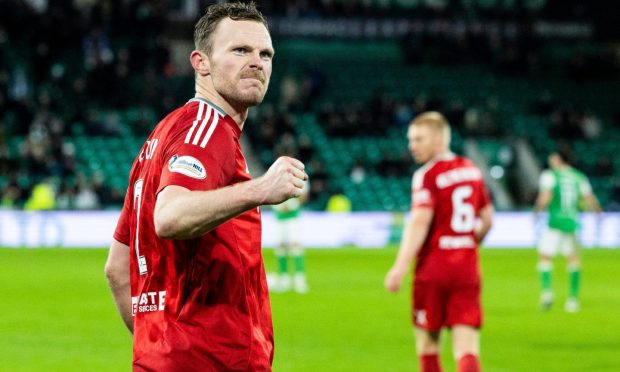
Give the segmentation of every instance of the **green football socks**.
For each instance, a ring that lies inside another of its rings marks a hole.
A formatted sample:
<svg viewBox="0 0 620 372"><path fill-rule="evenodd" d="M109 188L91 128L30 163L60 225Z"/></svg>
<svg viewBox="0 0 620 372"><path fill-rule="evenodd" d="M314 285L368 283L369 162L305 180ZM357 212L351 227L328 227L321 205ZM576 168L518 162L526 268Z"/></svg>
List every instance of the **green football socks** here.
<svg viewBox="0 0 620 372"><path fill-rule="evenodd" d="M286 254L282 255L278 255L277 257L279 273L282 274L288 274L288 258Z"/></svg>
<svg viewBox="0 0 620 372"><path fill-rule="evenodd" d="M304 254L294 255L294 262L295 272L298 273L302 273L305 271Z"/></svg>
<svg viewBox="0 0 620 372"><path fill-rule="evenodd" d="M552 263L542 262L538 264L538 269L543 292L548 292L552 291Z"/></svg>
<svg viewBox="0 0 620 372"><path fill-rule="evenodd" d="M576 267L569 267L568 272L569 270L569 294L571 298L575 298L575 300L578 296L580 284L580 269L577 265Z"/></svg>

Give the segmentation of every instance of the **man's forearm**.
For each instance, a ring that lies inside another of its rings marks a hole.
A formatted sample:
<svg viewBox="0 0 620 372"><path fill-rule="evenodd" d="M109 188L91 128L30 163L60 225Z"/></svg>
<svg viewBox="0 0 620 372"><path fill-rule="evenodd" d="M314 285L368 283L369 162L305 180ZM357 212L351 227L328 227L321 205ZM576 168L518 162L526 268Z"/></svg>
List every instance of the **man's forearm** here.
<svg viewBox="0 0 620 372"><path fill-rule="evenodd" d="M600 213L603 211L601 206L597 198L593 195L590 195L586 197L586 201L589 210L596 213Z"/></svg>
<svg viewBox="0 0 620 372"><path fill-rule="evenodd" d="M129 281L123 282L118 281L114 282L110 282L110 286L114 301L117 307L119 313L123 321L131 333L133 333L133 322L131 297L130 286Z"/></svg>
<svg viewBox="0 0 620 372"><path fill-rule="evenodd" d="M133 322L130 283L130 272L129 265L130 261L129 252L129 246L113 239L109 253L105 268L105 272L109 286L111 290L114 301L121 317L129 330L133 333Z"/></svg>
<svg viewBox="0 0 620 372"><path fill-rule="evenodd" d="M159 235L165 238L184 239L197 237L203 235L224 222L246 211L259 205L259 201L254 200L249 182L214 190L201 192L194 192L174 190L169 186L161 192L175 192L174 197L168 197L166 203L157 203L157 215L163 217L155 219L156 229Z"/></svg>
<svg viewBox="0 0 620 372"><path fill-rule="evenodd" d="M538 196L535 202L534 208L534 212L537 213L541 212L546 209L551 201L552 197L552 196L551 192L547 191L541 191Z"/></svg>
<svg viewBox="0 0 620 372"><path fill-rule="evenodd" d="M244 212L265 204L278 204L293 197L298 197L302 195L304 182L308 180L303 163L295 159L284 156L277 159L263 176L244 182L218 189L207 191L191 191L184 187L172 185L166 187L158 194L154 214L155 233L161 238L170 239L187 239L201 236L228 220Z"/></svg>
<svg viewBox="0 0 620 372"><path fill-rule="evenodd" d="M494 212L494 209L492 205L488 205L480 210L480 223L474 232L475 237L477 242L481 243L484 239L490 230L492 225L492 221Z"/></svg>

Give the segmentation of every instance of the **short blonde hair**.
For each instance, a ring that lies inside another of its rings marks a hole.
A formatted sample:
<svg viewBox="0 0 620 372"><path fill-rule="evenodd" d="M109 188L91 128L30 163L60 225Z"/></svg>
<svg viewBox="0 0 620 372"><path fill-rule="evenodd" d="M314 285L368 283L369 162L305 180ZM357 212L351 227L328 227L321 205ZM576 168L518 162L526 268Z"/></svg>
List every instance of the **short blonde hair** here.
<svg viewBox="0 0 620 372"><path fill-rule="evenodd" d="M446 118L440 113L435 111L427 111L429 112L424 112L415 117L411 122L409 126L427 126L434 130L443 132L445 141L447 146L450 147L451 137L451 130L450 125Z"/></svg>

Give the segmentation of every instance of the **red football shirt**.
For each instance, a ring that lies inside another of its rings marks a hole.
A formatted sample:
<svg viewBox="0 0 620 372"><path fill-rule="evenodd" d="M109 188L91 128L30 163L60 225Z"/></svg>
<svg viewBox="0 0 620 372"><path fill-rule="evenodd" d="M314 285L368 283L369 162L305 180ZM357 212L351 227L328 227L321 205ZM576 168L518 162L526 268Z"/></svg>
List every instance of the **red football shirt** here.
<svg viewBox="0 0 620 372"><path fill-rule="evenodd" d="M180 370L223 371L270 371L273 357L273 334L270 307L261 250L261 220L258 208L246 212L222 224L202 237L184 240L161 239L155 233L153 216L157 193L170 184L193 190L213 190L251 179L239 143L240 129L233 119L208 102L194 98L187 104L171 113L159 123L143 146L131 169L129 186L123 209L114 235L115 239L131 247L131 288L134 322L133 370L165 371Z"/></svg>
<svg viewBox="0 0 620 372"><path fill-rule="evenodd" d="M474 236L474 229L480 210L491 202L480 170L469 159L448 153L433 159L416 171L413 177L412 208L422 207L433 208L434 214L426 240L417 257L415 272L415 281L431 281L452 285L480 283L477 243Z"/></svg>

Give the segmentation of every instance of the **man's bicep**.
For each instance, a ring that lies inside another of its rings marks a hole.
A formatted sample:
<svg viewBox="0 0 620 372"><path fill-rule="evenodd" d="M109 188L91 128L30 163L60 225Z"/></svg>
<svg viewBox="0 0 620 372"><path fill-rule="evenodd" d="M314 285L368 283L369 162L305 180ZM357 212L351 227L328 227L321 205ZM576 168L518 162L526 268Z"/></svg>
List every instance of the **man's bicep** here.
<svg viewBox="0 0 620 372"><path fill-rule="evenodd" d="M415 207L412 213L411 220L411 225L415 228L428 228L432 221L434 214L434 210L430 207Z"/></svg>
<svg viewBox="0 0 620 372"><path fill-rule="evenodd" d="M157 219L159 213L167 206L169 202L185 195L191 191L186 188L182 186L174 185L164 186L157 194L154 211L154 217Z"/></svg>
<svg viewBox="0 0 620 372"><path fill-rule="evenodd" d="M552 199L553 195L551 191L542 191L539 193L538 200L538 204L545 206L550 203L551 199Z"/></svg>

